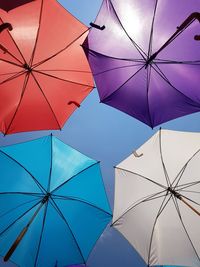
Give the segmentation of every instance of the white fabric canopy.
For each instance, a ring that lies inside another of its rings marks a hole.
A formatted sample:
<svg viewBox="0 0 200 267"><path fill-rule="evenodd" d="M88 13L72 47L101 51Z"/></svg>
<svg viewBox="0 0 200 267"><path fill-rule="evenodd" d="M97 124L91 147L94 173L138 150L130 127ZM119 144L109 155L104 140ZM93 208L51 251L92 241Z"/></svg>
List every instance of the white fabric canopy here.
<svg viewBox="0 0 200 267"><path fill-rule="evenodd" d="M122 233L138 252L149 266L156 265L179 265L195 267L200 267L200 217L176 196L177 193L200 213L200 133L179 132L166 130L160 130L134 153L116 166L115 173L115 196L113 222L113 226Z"/></svg>

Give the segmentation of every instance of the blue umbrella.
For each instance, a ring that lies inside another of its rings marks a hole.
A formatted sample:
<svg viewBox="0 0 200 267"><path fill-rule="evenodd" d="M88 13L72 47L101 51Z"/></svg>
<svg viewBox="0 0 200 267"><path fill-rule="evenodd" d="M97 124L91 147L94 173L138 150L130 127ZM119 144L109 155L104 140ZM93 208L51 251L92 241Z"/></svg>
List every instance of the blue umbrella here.
<svg viewBox="0 0 200 267"><path fill-rule="evenodd" d="M111 218L111 212L105 191L100 169L100 163L82 154L51 135L27 142L10 146L0 148L0 230L0 253L6 261L10 259L21 267L48 267L61 266L85 263L92 249Z"/></svg>

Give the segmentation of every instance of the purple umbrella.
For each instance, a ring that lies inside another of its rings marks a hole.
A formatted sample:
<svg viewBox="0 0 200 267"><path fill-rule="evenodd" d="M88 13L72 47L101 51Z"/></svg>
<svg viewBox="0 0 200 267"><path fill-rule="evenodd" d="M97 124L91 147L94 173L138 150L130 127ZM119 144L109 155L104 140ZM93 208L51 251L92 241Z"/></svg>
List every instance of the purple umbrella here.
<svg viewBox="0 0 200 267"><path fill-rule="evenodd" d="M89 60L97 86L101 102L116 108L138 119L151 127L155 126L167 121L189 114L200 111L200 41L199 43L200 24L199 1L191 0L104 0L95 23L91 23L92 28L84 44L84 48Z"/></svg>

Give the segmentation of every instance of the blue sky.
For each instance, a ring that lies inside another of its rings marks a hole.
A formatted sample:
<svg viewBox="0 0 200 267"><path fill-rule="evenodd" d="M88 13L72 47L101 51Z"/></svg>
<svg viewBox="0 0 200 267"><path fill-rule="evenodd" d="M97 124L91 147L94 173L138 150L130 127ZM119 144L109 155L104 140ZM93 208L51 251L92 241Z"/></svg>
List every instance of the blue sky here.
<svg viewBox="0 0 200 267"><path fill-rule="evenodd" d="M159 128L152 129L133 118L115 109L99 103L99 97L96 89L85 99L82 105L71 117L65 125L62 131L53 131L53 134L68 144L89 156L97 160L101 160L102 173L111 207L113 208L114 184L114 170L113 166L117 164L147 140ZM89 267L146 267L143 261L139 256L123 237L116 231L108 226L107 230L103 234L97 243L87 262ZM74 15L87 25L94 20L101 4L101 0L60 0L59 2ZM200 113L198 113L163 124L163 128L186 131L200 131ZM17 134L4 137L2 134L0 137L0 145L5 145L28 140L42 136L51 133L48 131L36 132ZM10 267L13 265L0 263L0 266L5 266Z"/></svg>

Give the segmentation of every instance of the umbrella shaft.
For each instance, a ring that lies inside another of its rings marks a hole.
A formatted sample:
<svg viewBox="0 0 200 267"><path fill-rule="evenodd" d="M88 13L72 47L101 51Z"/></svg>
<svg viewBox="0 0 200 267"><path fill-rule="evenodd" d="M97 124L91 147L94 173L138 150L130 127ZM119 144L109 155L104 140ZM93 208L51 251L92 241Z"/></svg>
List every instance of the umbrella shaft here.
<svg viewBox="0 0 200 267"><path fill-rule="evenodd" d="M4 260L5 262L9 260L9 259L12 255L23 238L27 231L29 227L39 212L43 205L47 202L48 198L49 197L44 197L40 205L33 215L28 223L23 229L18 236L4 257Z"/></svg>
<svg viewBox="0 0 200 267"><path fill-rule="evenodd" d="M177 26L177 31L170 37L164 45L147 60L146 65L147 66L151 63L162 50L171 43L171 41L175 39L181 31L185 30L196 18L200 23L200 13L196 12L192 13L178 28ZM200 35L196 35L195 38L195 40L198 40L199 36Z"/></svg>
<svg viewBox="0 0 200 267"><path fill-rule="evenodd" d="M184 200L182 196L181 196L180 200L185 204L198 215L200 216L200 212L199 212L193 207L185 200Z"/></svg>
<svg viewBox="0 0 200 267"><path fill-rule="evenodd" d="M25 227L21 232L15 241L12 245L7 253L4 257L4 260L5 262L9 260L9 259L12 255L15 250L22 239L26 233L28 229L28 227Z"/></svg>

